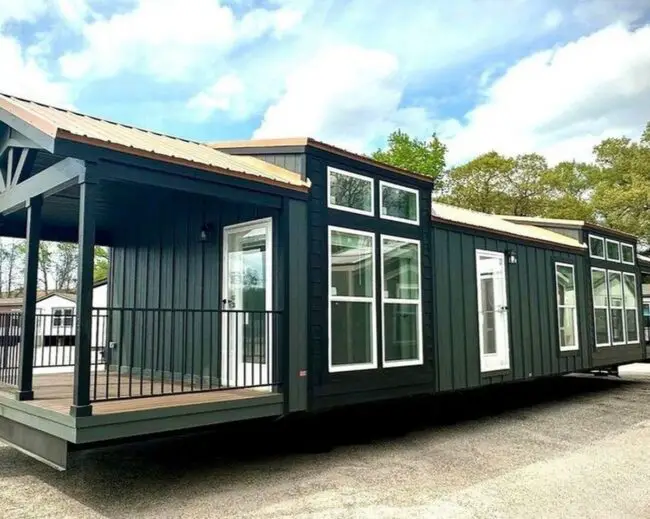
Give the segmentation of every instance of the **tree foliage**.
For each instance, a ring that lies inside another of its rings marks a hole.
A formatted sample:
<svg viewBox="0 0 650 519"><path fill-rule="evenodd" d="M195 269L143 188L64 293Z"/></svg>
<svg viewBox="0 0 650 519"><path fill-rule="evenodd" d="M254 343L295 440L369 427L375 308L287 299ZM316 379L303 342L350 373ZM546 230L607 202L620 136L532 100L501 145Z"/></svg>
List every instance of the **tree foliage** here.
<svg viewBox="0 0 650 519"><path fill-rule="evenodd" d="M434 134L430 142L419 141L398 130L391 135L386 149L375 152L374 158L398 166L430 175L438 181L435 196L439 201L487 213L594 221L638 236L650 244L650 122L638 142L626 137L605 139L594 148L594 161L589 163L569 161L550 166L542 155L533 153L509 157L493 151L481 155L463 164L444 170L446 147Z"/></svg>
<svg viewBox="0 0 650 519"><path fill-rule="evenodd" d="M373 159L414 172L431 177L435 180L439 179L445 167L447 149L434 132L428 141L412 137L399 129L389 135L386 149L376 150L372 155Z"/></svg>

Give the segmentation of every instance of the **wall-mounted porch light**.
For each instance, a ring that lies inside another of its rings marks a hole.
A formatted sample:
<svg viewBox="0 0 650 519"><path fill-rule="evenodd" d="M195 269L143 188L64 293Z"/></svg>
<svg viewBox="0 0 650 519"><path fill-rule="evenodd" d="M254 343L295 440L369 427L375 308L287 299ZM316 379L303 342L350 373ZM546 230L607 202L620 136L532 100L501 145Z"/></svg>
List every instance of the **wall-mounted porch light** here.
<svg viewBox="0 0 650 519"><path fill-rule="evenodd" d="M511 264L517 264L517 256L515 251L513 250L507 250L506 253L508 259L508 263Z"/></svg>
<svg viewBox="0 0 650 519"><path fill-rule="evenodd" d="M200 241L203 242L207 242L210 238L212 234L212 225L208 223L206 223L201 227L200 234Z"/></svg>

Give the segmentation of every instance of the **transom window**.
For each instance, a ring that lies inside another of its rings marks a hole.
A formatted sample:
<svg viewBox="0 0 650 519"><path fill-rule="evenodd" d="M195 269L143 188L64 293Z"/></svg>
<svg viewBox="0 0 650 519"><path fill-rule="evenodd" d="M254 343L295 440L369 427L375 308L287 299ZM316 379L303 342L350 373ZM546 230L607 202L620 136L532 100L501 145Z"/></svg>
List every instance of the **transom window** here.
<svg viewBox="0 0 650 519"><path fill-rule="evenodd" d="M382 260L382 280L383 294L382 299L383 309L383 364L388 367L418 364L422 362L422 336L420 270L420 243L415 240L386 236L382 236L381 248Z"/></svg>
<svg viewBox="0 0 650 519"><path fill-rule="evenodd" d="M634 251L634 246L626 243L621 243L621 259L623 263L633 265L635 264Z"/></svg>
<svg viewBox="0 0 650 519"><path fill-rule="evenodd" d="M597 268L591 268L592 280L592 289L594 308L594 317L596 341L597 346L617 345L639 342L639 325L636 274Z"/></svg>
<svg viewBox="0 0 650 519"><path fill-rule="evenodd" d="M375 269L375 255L374 234L365 232L335 227L329 227L329 361L330 371L348 371L377 367L376 350Z"/></svg>
<svg viewBox="0 0 650 519"><path fill-rule="evenodd" d="M620 243L616 241L607 239L606 244L607 260L610 261L620 262Z"/></svg>
<svg viewBox="0 0 650 519"><path fill-rule="evenodd" d="M418 190L389 183L384 181L380 181L380 203L381 201L380 214L381 218L399 221L417 225L419 224L419 195Z"/></svg>
<svg viewBox="0 0 650 519"><path fill-rule="evenodd" d="M590 256L597 259L605 259L605 246L604 239L596 236L590 235L589 238L589 244Z"/></svg>
<svg viewBox="0 0 650 519"><path fill-rule="evenodd" d="M556 263L556 291L558 314L559 342L561 352L579 349L578 329L577 320L577 305L576 292L575 273L574 266L570 264L560 263Z"/></svg>
<svg viewBox="0 0 650 519"><path fill-rule="evenodd" d="M372 178L330 167L328 167L328 182L327 187L328 207L332 208L370 216L374 215L374 184Z"/></svg>

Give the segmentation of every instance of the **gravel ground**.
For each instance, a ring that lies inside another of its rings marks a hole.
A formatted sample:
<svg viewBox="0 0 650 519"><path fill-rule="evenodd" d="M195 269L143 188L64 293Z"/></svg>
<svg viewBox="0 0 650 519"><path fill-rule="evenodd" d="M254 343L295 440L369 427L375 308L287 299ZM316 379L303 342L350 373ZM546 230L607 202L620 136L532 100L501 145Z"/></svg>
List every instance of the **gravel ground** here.
<svg viewBox="0 0 650 519"><path fill-rule="evenodd" d="M546 517L643 518L650 517L650 367L636 365L622 370L622 379L583 376L541 381L351 413L340 413L292 430L290 437L279 424L256 424L244 431L224 430L199 437L107 448L80 454L69 471L60 474L0 443L0 516L5 519L62 517L247 518L467 518ZM334 443L331 451L309 453L304 447L320 447L325 428L333 428L326 436Z"/></svg>

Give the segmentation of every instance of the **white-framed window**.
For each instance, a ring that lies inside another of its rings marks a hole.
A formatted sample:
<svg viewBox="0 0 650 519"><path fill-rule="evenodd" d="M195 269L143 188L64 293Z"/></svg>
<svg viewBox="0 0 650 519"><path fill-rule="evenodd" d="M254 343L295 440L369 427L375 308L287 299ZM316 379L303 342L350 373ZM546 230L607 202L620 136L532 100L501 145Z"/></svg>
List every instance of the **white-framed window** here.
<svg viewBox="0 0 650 519"><path fill-rule="evenodd" d="M383 339L383 366L390 367L414 365L423 363L422 317L421 310L421 274L420 241L399 237L381 235L381 272Z"/></svg>
<svg viewBox="0 0 650 519"><path fill-rule="evenodd" d="M374 182L372 178L331 167L327 168L327 193L328 207L336 209L364 215L374 216Z"/></svg>
<svg viewBox="0 0 650 519"><path fill-rule="evenodd" d="M625 319L626 339L627 343L638 343L640 339L639 334L638 299L637 298L637 282L635 274L627 272L623 274L623 289L624 297Z"/></svg>
<svg viewBox="0 0 650 519"><path fill-rule="evenodd" d="M348 371L377 368L376 308L375 238L373 233L345 228L330 226L328 230L329 344L329 372Z"/></svg>
<svg viewBox="0 0 650 519"><path fill-rule="evenodd" d="M624 313L622 276L621 272L608 270L609 306L610 310L611 338L613 345L625 344L625 326Z"/></svg>
<svg viewBox="0 0 650 519"><path fill-rule="evenodd" d="M589 249L591 257L597 259L605 259L605 245L604 238L596 236L589 235Z"/></svg>
<svg viewBox="0 0 650 519"><path fill-rule="evenodd" d="M558 262L555 263L557 309L558 315L559 343L561 351L579 350L578 322L577 309L577 295L575 279L575 270L574 265Z"/></svg>
<svg viewBox="0 0 650 519"><path fill-rule="evenodd" d="M621 243L621 261L625 264L634 265L635 261L634 246L630 244L625 243Z"/></svg>
<svg viewBox="0 0 650 519"><path fill-rule="evenodd" d="M607 261L620 262L620 244L618 241L607 239L606 242L606 251Z"/></svg>
<svg viewBox="0 0 650 519"><path fill-rule="evenodd" d="M594 312L594 327L596 346L607 346L611 344L610 331L609 300L608 294L607 271L604 269L592 267L591 272L592 293Z"/></svg>
<svg viewBox="0 0 650 519"><path fill-rule="evenodd" d="M410 188L383 181L380 181L380 217L384 219L392 220L415 225L419 225L419 193L417 189Z"/></svg>
<svg viewBox="0 0 650 519"><path fill-rule="evenodd" d="M53 308L52 311L53 318L52 319L52 325L55 327L73 327L73 308Z"/></svg>

